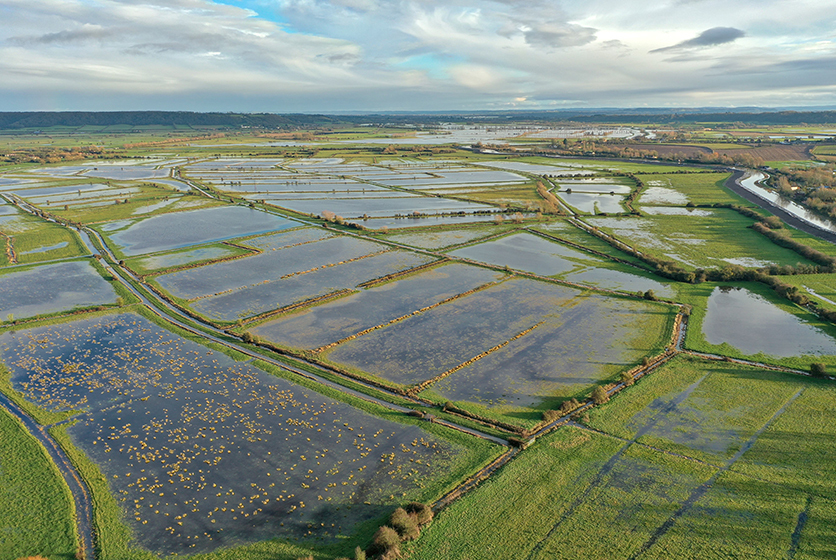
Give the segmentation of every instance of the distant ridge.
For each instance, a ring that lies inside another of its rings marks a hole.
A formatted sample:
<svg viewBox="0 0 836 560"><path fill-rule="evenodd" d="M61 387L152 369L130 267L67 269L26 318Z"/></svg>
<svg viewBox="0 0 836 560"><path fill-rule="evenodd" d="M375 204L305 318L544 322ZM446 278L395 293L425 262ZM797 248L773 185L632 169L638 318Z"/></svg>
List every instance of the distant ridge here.
<svg viewBox="0 0 836 560"><path fill-rule="evenodd" d="M107 127L112 126L135 127L161 126L233 129L254 128L291 130L308 127L324 127L363 123L372 124L430 124L453 121L496 123L500 121L536 123L543 124L561 122L629 124L733 123L738 122L767 125L836 124L836 111L761 110L757 112L722 111L715 108L677 109L605 109L596 109L541 111L500 111L396 112L333 114L213 113L172 111L60 112L0 112L0 129L10 130L61 127Z"/></svg>
<svg viewBox="0 0 836 560"><path fill-rule="evenodd" d="M297 128L303 126L320 126L345 122L343 118L333 116L298 114L255 114L143 111L118 111L116 112L0 112L0 129L45 128L60 126L72 127L91 126L133 126L137 127L152 126L211 127L228 128L254 127L271 128Z"/></svg>

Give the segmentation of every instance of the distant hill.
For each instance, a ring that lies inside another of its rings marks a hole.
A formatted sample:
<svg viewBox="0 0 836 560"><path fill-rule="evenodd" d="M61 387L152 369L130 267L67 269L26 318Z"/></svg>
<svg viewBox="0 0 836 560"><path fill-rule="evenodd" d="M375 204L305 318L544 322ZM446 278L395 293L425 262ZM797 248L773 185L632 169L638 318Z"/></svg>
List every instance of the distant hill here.
<svg viewBox="0 0 836 560"><path fill-rule="evenodd" d="M0 112L0 129L45 129L53 127L146 127L159 126L228 129L253 128L294 130L302 128L333 127L364 123L375 124L417 124L432 125L441 122L462 122L481 123L523 122L544 124L562 122L628 124L742 123L757 125L794 125L803 124L818 125L836 123L836 111L789 111L762 110L758 112L717 111L711 112L704 108L675 110L651 109L601 109L545 111L495 111L465 112L348 114L336 115L309 114L235 113L210 113L151 111L83 112Z"/></svg>
<svg viewBox="0 0 836 560"><path fill-rule="evenodd" d="M292 128L322 126L345 123L344 118L324 115L289 114L284 115L276 114L197 113L193 112L134 111L122 112L0 112L0 129L47 128L59 126L68 127L97 126L126 126L133 127L166 126L229 128L254 127L261 128Z"/></svg>

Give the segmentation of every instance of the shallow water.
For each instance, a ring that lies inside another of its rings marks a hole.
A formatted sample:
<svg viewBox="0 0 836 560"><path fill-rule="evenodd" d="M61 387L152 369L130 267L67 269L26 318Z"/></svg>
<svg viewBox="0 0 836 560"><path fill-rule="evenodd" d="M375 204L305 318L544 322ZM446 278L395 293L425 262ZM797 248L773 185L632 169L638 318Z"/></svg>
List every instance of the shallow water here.
<svg viewBox="0 0 836 560"><path fill-rule="evenodd" d="M13 271L0 275L0 320L6 320L8 314L12 314L16 318L23 318L43 314L70 310L76 307L112 303L116 301L116 294L111 285L100 276L88 261L73 261L61 263L43 265L22 271Z"/></svg>
<svg viewBox="0 0 836 560"><path fill-rule="evenodd" d="M67 430L73 442L99 467L139 544L159 554L201 552L273 538L307 538L323 542L354 532L357 524L391 512L405 491L413 494L436 473L451 466L462 449L415 427L388 421L233 360L223 354L177 336L134 314L122 314L0 335L0 353L12 372L12 383L29 400L52 410L86 410L91 412Z"/></svg>
<svg viewBox="0 0 836 560"><path fill-rule="evenodd" d="M235 254L235 251L230 248L216 247L206 247L172 254L147 257L140 260L139 262L142 267L147 270L159 270L205 260L216 259Z"/></svg>
<svg viewBox="0 0 836 560"><path fill-rule="evenodd" d="M460 264L450 264L401 280L370 288L327 304L314 307L306 312L278 319L256 327L253 333L280 344L309 349L317 348L397 318L484 284L500 279L503 274L482 268Z"/></svg>
<svg viewBox="0 0 836 560"><path fill-rule="evenodd" d="M330 211L347 219L356 220L362 218L364 214L378 217L393 216L397 214L407 215L416 212L432 214L464 211L469 212L481 210L494 210L493 206L434 197L390 198L392 197L374 199L349 199L320 201L316 200L283 200L280 206L302 213L313 213L319 215L324 211Z"/></svg>
<svg viewBox="0 0 836 560"><path fill-rule="evenodd" d="M786 357L806 355L836 355L836 339L758 295L741 288L729 288L717 287L712 292L708 300L706 313L702 328L702 332L707 342L714 344L728 343L747 355L760 353L780 357Z"/></svg>
<svg viewBox="0 0 836 560"><path fill-rule="evenodd" d="M599 195L576 192L569 193L565 192L558 192L557 195L567 204L575 208L580 212L593 214L596 210L596 205L599 212L612 213L621 213L626 212L625 208L620 204L624 199L624 196L604 194Z"/></svg>
<svg viewBox="0 0 836 560"><path fill-rule="evenodd" d="M276 278L216 296L198 300L192 304L192 308L214 319L230 321L259 314L288 305L342 290L352 288L366 281L416 267L431 262L434 258L405 251L387 251L389 252L334 266L325 266L314 271L283 278Z"/></svg>
<svg viewBox="0 0 836 560"><path fill-rule="evenodd" d="M222 262L170 273L157 277L157 283L174 296L187 299L221 293L229 290L258 285L267 282L274 282L287 275L297 273L356 258L385 250L386 246L345 236L329 237L310 243L273 250L283 237L279 236L271 247L269 240L263 253L232 261ZM303 236L299 243L306 241Z"/></svg>
<svg viewBox="0 0 836 560"><path fill-rule="evenodd" d="M508 266L515 269L523 270L544 276L551 276L569 271L578 266L575 262L569 261L565 257L588 260L587 256L575 250L527 233L520 233L451 251L451 255L502 266Z"/></svg>
<svg viewBox="0 0 836 560"><path fill-rule="evenodd" d="M670 188L660 187L648 187L639 197L637 202L641 204L662 204L683 205L687 204L688 200L687 196L680 192Z"/></svg>
<svg viewBox="0 0 836 560"><path fill-rule="evenodd" d="M200 244L295 227L297 223L268 213L240 206L229 207L227 206L157 215L138 222L124 230L108 235L112 242L119 247L125 255L131 256L168 250Z"/></svg>
<svg viewBox="0 0 836 560"><path fill-rule="evenodd" d="M40 247L27 251L20 252L19 255L42 253L47 252L53 250L59 249L65 247L69 244L66 240L53 245Z"/></svg>

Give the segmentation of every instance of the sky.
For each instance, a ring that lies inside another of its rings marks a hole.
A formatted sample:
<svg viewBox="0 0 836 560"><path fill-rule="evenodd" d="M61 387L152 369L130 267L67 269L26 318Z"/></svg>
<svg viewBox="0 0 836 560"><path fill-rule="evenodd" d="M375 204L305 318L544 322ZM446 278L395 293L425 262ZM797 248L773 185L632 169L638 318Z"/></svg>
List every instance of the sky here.
<svg viewBox="0 0 836 560"><path fill-rule="evenodd" d="M610 107L668 107L815 106L836 105L836 0L257 0L0 0L0 111L103 110L170 110L290 113L546 109Z"/></svg>

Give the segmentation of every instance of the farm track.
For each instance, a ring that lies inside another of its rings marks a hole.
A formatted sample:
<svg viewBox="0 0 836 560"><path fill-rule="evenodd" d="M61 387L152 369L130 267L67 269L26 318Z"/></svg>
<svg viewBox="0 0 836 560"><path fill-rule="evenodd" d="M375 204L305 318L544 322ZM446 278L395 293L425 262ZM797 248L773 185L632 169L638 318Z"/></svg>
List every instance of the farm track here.
<svg viewBox="0 0 836 560"><path fill-rule="evenodd" d="M40 443L64 479L74 503L75 520L79 543L78 557L84 560L95 560L95 550L92 508L92 504L88 487L58 443L49 435L44 426L37 423L4 394L0 392L0 406L22 422L27 431Z"/></svg>

